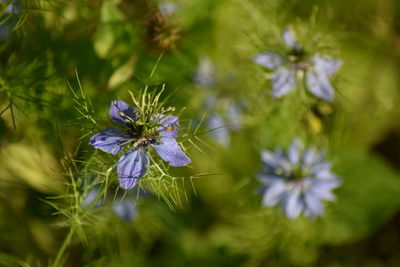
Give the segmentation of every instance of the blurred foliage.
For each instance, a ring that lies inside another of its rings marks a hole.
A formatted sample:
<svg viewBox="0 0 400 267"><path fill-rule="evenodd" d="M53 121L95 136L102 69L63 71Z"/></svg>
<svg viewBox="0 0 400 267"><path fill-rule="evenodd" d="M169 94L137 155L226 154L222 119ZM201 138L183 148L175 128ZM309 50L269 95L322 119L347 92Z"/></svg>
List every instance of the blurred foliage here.
<svg viewBox="0 0 400 267"><path fill-rule="evenodd" d="M396 0L340 0L334 1L300 0L175 0L171 13L158 7L166 2L153 0L18 0L19 11L11 15L10 39L0 40L0 249L0 266L52 266L58 257L61 266L400 266L400 120L400 79L400 3ZM134 192L138 213L132 224L122 221L111 211L113 196L119 193L115 175L107 164L116 158L93 151L87 138L107 123L110 101L116 99L131 100L130 91L137 96L146 85L151 93L166 87L161 99L180 110L181 127L187 129L186 136L200 134L185 144L193 162L188 168L168 169L174 177L192 177L178 181L183 203L174 210L157 195ZM285 217L279 208L260 207L261 197L255 193L258 183L256 177L261 168L260 150L287 146L296 137L325 150L334 170L343 179L343 185L335 191L336 201L325 205L325 216L313 220L303 217L293 221ZM337 99L332 103L313 98L298 88L283 98L272 99L270 76L252 61L255 54L266 51L285 52L281 34L290 25L309 52L329 55L343 60L344 65L332 79ZM209 116L205 100L210 94L217 97L216 112L224 112L227 103L242 103L241 129L230 131L229 145L221 145L209 136L206 122ZM82 205L91 185L106 181L108 197L101 208L84 209ZM214 66L215 84L207 88L195 84L194 77L201 58L209 58ZM95 130L75 108L82 100L91 100L90 113L98 122Z"/></svg>

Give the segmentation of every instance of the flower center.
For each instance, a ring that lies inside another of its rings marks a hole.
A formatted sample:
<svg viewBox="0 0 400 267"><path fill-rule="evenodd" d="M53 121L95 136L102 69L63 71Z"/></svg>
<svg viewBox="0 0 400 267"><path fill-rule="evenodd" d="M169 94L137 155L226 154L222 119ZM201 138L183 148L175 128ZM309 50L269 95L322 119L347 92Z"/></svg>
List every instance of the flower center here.
<svg viewBox="0 0 400 267"><path fill-rule="evenodd" d="M305 169L299 166L294 166L289 176L288 176L290 180L299 181L303 179L309 175L310 173L308 169Z"/></svg>
<svg viewBox="0 0 400 267"><path fill-rule="evenodd" d="M291 51L289 52L288 57L289 60L295 69L300 70L307 70L308 66L309 68L309 63L306 57L306 55L303 49L299 48L295 48Z"/></svg>
<svg viewBox="0 0 400 267"><path fill-rule="evenodd" d="M170 125L169 124L166 128L165 126L165 131L170 132L174 130L174 127Z"/></svg>

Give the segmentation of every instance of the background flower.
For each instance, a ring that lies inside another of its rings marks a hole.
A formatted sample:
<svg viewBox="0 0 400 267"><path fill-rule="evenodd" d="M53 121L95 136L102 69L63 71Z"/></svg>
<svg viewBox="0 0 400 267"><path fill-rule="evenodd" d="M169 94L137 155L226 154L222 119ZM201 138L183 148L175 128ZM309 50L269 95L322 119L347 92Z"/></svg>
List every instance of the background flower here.
<svg viewBox="0 0 400 267"><path fill-rule="evenodd" d="M230 131L238 131L241 127L242 108L234 100L227 97L219 98L218 95L219 90L216 82L217 76L217 71L210 59L206 57L201 57L198 67L194 76L194 81L196 85L204 87L209 90L205 98L203 105L208 114L208 118L206 122L206 126L210 130L209 134L212 138L223 146L227 146L230 141Z"/></svg>
<svg viewBox="0 0 400 267"><path fill-rule="evenodd" d="M333 201L335 198L331 191L342 183L340 179L330 171L331 164L324 161L323 154L312 148L308 149L304 149L303 144L298 140L294 140L287 152L279 149L272 153L268 151L262 151L263 170L258 176L262 184L261 190L263 194L263 205L268 206L281 205L286 216L292 219L297 218L302 212L305 216L313 218L323 214L322 200L328 200Z"/></svg>
<svg viewBox="0 0 400 267"><path fill-rule="evenodd" d="M302 72L305 74L306 88L314 95L319 98L329 101L333 101L334 97L334 90L328 78L335 73L339 69L342 64L342 61L334 59L328 56L320 56L317 54L311 57L305 57L306 53L303 49L290 29L286 29L283 34L283 39L287 47L291 49L285 56L277 53L269 52L260 53L255 56L254 62L270 70L273 70L272 81L273 96L276 98L280 98L293 90L297 84L297 76L298 72Z"/></svg>

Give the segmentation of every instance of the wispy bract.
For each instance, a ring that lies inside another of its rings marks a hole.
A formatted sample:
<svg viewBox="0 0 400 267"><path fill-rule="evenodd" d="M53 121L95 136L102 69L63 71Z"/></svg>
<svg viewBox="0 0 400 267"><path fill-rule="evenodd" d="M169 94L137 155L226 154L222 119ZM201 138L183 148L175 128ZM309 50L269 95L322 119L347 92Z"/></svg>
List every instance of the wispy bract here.
<svg viewBox="0 0 400 267"><path fill-rule="evenodd" d="M285 56L274 52L266 52L257 54L253 60L256 63L270 70L273 70L272 81L273 96L276 98L280 98L290 92L296 87L298 80L298 74L301 73L303 74L308 91L317 97L329 101L334 101L334 89L328 79L342 66L342 60L336 60L328 56L322 56L318 54L310 56L304 50L301 44L298 43L296 38L289 28L283 34L283 39L286 45L290 50Z"/></svg>
<svg viewBox="0 0 400 267"><path fill-rule="evenodd" d="M319 216L323 214L323 208L322 201L326 200L333 201L335 198L331 191L340 185L341 181L335 174L331 172L331 163L324 161L324 154L313 148L305 149L303 143L298 140L294 140L287 152L279 148L274 152L262 151L262 158L263 168L258 177L262 185L259 190L263 195L262 205L269 206L281 205L286 216L292 219L296 218L302 213L306 216L312 218Z"/></svg>

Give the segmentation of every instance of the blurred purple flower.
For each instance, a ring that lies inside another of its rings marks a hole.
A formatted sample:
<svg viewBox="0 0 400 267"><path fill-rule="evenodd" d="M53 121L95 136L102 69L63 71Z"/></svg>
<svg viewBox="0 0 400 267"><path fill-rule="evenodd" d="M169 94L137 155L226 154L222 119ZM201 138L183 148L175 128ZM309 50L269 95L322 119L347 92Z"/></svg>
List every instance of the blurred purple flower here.
<svg viewBox="0 0 400 267"><path fill-rule="evenodd" d="M168 1L164 2L159 3L158 8L158 9L163 16L171 16L175 14L178 8L178 7L177 3L172 2Z"/></svg>
<svg viewBox="0 0 400 267"><path fill-rule="evenodd" d="M210 134L213 139L219 143L225 146L229 145L230 139L230 130L238 131L241 127L241 121L240 119L242 112L241 108L235 103L230 103L224 110L222 114L217 113L215 105L217 101L215 97L209 96L206 100L206 106L209 106L210 115L207 121L207 127L211 130ZM209 104L214 102L214 105Z"/></svg>
<svg viewBox="0 0 400 267"><path fill-rule="evenodd" d="M341 181L336 175L331 172L331 163L324 161L324 155L313 148L305 149L301 141L295 139L287 152L278 148L274 153L267 151L262 152L263 171L257 176L263 185L258 189L263 195L262 205L267 206L273 206L278 205L282 206L285 215L291 219L295 219L302 213L308 217L313 218L323 214L322 200L328 200L333 201L336 197L332 194L332 190L340 185Z"/></svg>
<svg viewBox="0 0 400 267"><path fill-rule="evenodd" d="M121 219L127 223L129 223L133 221L136 215L137 211L137 209L135 205L132 200L128 199L127 197L123 198L120 195L115 201L113 205L113 210L116 215ZM84 199L82 206L86 209L95 201L99 193L99 188L100 187L96 186L90 190ZM104 205L99 201L97 201L97 202L93 204L93 209L97 209Z"/></svg>
<svg viewBox="0 0 400 267"><path fill-rule="evenodd" d="M190 163L190 160L181 149L176 140L179 121L177 117L170 115L166 116L162 114L158 114L154 115L149 125L144 125L143 123L139 123L140 115L137 109L120 100L113 100L110 106L110 116L115 122L124 128L123 132L117 128L108 128L90 138L90 144L96 148L115 155L121 152L125 147L129 147L128 151L119 158L117 169L120 185L123 189L130 189L135 186L138 182L145 174L149 166L149 158L147 154L150 147L154 149L164 161L168 162L171 167L184 166Z"/></svg>
<svg viewBox="0 0 400 267"><path fill-rule="evenodd" d="M216 70L213 64L208 57L202 57L199 62L198 68L195 73L194 77L194 81L197 85L207 87L211 87L215 85Z"/></svg>
<svg viewBox="0 0 400 267"><path fill-rule="evenodd" d="M114 212L116 215L127 223L129 223L133 221L136 216L137 212L137 208L136 207L132 201L126 198L125 198L115 201L113 207Z"/></svg>
<svg viewBox="0 0 400 267"><path fill-rule="evenodd" d="M297 73L300 71L305 74L305 79L308 90L317 97L329 101L333 101L334 97L334 90L329 81L329 77L335 73L342 65L342 60L336 60L328 56L321 56L317 54L310 58L306 57L305 52L290 29L286 29L283 34L283 39L287 47L292 50L286 56L271 52L258 53L253 60L256 63L270 70L274 70L272 81L273 97L279 98L287 94L295 88L297 81Z"/></svg>
<svg viewBox="0 0 400 267"><path fill-rule="evenodd" d="M98 185L90 190L89 191L85 197L82 204L83 208L87 209L96 199L98 195L99 189ZM101 206L99 202L98 202L93 205L93 209L96 209Z"/></svg>
<svg viewBox="0 0 400 267"><path fill-rule="evenodd" d="M229 145L230 135L230 130L239 130L241 126L240 118L242 111L238 104L234 103L233 101L229 101L228 105L224 108L223 112L217 112L218 108L217 106L218 100L214 93L212 93L205 98L204 105L210 115L207 121L207 128L211 130L209 135L217 142L225 146ZM194 76L194 81L198 86L209 87L215 86L216 80L216 70L213 64L206 56L200 59L198 68Z"/></svg>
<svg viewBox="0 0 400 267"><path fill-rule="evenodd" d="M0 21L2 21L2 23L0 26L0 39L7 40L9 39L10 33L16 22L14 17L12 16L21 12L18 6L18 1L16 0L12 1L6 0L2 0L2 5L7 5L7 7L3 15L0 17Z"/></svg>
<svg viewBox="0 0 400 267"><path fill-rule="evenodd" d="M228 128L227 128L225 120L217 113L212 113L208 119L207 122L207 128L211 130L210 132L210 136L217 142L225 146L229 144L230 137Z"/></svg>

